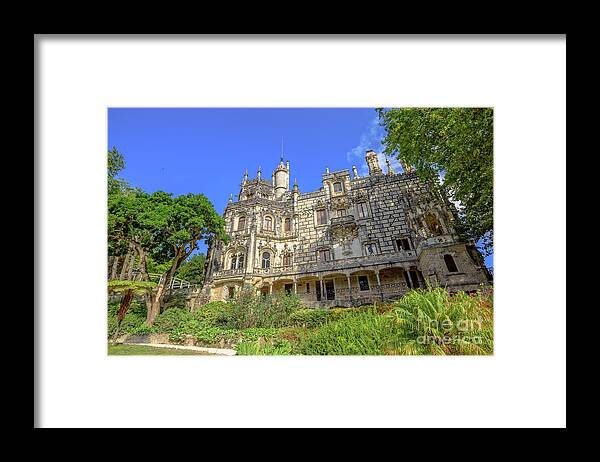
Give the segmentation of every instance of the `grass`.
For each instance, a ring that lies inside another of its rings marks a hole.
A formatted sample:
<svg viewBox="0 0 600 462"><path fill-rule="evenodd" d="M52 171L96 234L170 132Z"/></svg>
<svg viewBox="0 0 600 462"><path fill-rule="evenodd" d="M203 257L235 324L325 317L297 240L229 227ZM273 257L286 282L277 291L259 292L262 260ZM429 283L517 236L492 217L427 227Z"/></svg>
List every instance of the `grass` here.
<svg viewBox="0 0 600 462"><path fill-rule="evenodd" d="M170 343L183 343L191 340L202 346L235 348L238 355L493 355L493 300L491 289L471 295L461 292L451 295L443 288L414 290L392 303L369 305L354 308L306 309L293 297L254 297L246 294L230 302L210 302L193 313L185 308L169 308L159 315L151 329L144 325L145 315L143 304L137 304L127 315L122 326L125 332L134 334L151 333L168 334ZM198 354L142 346L139 353L127 346L128 350L109 350L109 354ZM116 321L116 306L109 306L109 334Z"/></svg>
<svg viewBox="0 0 600 462"><path fill-rule="evenodd" d="M174 349L161 347L155 347L140 345L130 345L120 344L114 345L108 344L108 355L207 355L208 353L198 351Z"/></svg>

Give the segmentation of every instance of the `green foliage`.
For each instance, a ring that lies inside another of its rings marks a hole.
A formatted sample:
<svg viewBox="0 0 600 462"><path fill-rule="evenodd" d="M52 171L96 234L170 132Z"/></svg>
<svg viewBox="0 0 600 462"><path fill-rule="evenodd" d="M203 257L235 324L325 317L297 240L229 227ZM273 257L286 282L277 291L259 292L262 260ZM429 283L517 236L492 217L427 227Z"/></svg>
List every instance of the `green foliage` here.
<svg viewBox="0 0 600 462"><path fill-rule="evenodd" d="M171 342L183 342L189 336L208 346L216 346L221 342L237 345L238 354L247 355L301 354L308 355L486 355L493 354L493 299L490 293L470 295L461 292L451 295L441 288L412 291L392 304L367 305L357 308L303 309L295 297L283 296L248 298L240 300L209 302L193 313L184 308L169 308L156 317L154 325L150 328L144 324L146 312L144 303L134 301L122 324L122 332L131 334L168 333ZM112 303L108 305L109 337L114 332L119 303ZM241 306L254 310L252 315L241 315ZM250 322L257 325L251 327L236 327L238 321L243 326ZM275 309L283 311L285 315L272 313ZM272 301L270 308L264 305Z"/></svg>
<svg viewBox="0 0 600 462"><path fill-rule="evenodd" d="M402 334L400 326L393 317L386 315L381 315L371 311L355 313L333 322L329 322L309 333L306 338L302 339L297 350L302 354L309 355L379 355L388 354L399 347Z"/></svg>
<svg viewBox="0 0 600 462"><path fill-rule="evenodd" d="M244 329L252 327L280 327L290 325L290 317L293 312L301 308L299 298L294 294L256 295L250 290L243 290L231 305L228 315L229 326L238 329Z"/></svg>
<svg viewBox="0 0 600 462"><path fill-rule="evenodd" d="M129 333L129 334L133 333L144 324L146 317L146 309L144 304L134 299L120 326L119 332L125 334ZM118 302L108 303L108 336L109 338L115 334L118 323L117 315L120 303Z"/></svg>
<svg viewBox="0 0 600 462"><path fill-rule="evenodd" d="M110 239L139 245L148 255L147 265L155 265L153 271L159 269L157 265L163 264L161 274L172 268L176 271L179 266L197 247L198 241L212 237L225 237L224 220L214 209L209 200L203 194L190 194L174 197L168 193L160 191L148 194L140 190L131 190L124 193L109 196L108 211L108 233Z"/></svg>
<svg viewBox="0 0 600 462"><path fill-rule="evenodd" d="M201 284L203 280L204 266L206 258L204 254L200 253L192 256L187 260L183 261L180 267L176 272L175 276L179 278L194 284Z"/></svg>
<svg viewBox="0 0 600 462"><path fill-rule="evenodd" d="M290 320L292 325L310 328L319 326L328 322L338 320L351 315L365 311L366 307L364 308L343 308L321 309L300 309L293 312L290 316Z"/></svg>
<svg viewBox="0 0 600 462"><path fill-rule="evenodd" d="M159 355L205 355L208 354L203 352L169 348L162 348L144 345L126 344L120 344L112 345L108 344L108 355L150 355L154 356Z"/></svg>
<svg viewBox="0 0 600 462"><path fill-rule="evenodd" d="M125 163L123 154L118 151L116 147L113 147L107 154L108 159L107 164L107 181L109 195L121 191L127 187L127 183L121 178L117 178L117 174L125 168Z"/></svg>
<svg viewBox="0 0 600 462"><path fill-rule="evenodd" d="M163 262L157 262L152 256L148 256L146 266L148 273L163 274L167 272L170 268L172 263L170 260Z"/></svg>
<svg viewBox="0 0 600 462"><path fill-rule="evenodd" d="M310 355L397 355L486 355L493 354L493 307L491 294L477 294L471 296L461 292L451 296L442 288L412 291L393 304L391 310L387 305L381 313L378 307L372 306L365 311L344 313L340 320L327 322L300 339L297 347L298 353Z"/></svg>
<svg viewBox="0 0 600 462"><path fill-rule="evenodd" d="M430 290L416 290L410 292L395 303L394 314L398 323L402 326L406 339L399 350L400 354L487 355L493 353L493 312L491 294L468 295L462 292L452 295L440 287Z"/></svg>
<svg viewBox="0 0 600 462"><path fill-rule="evenodd" d="M293 347L291 343L285 340L281 340L274 344L269 344L269 343L262 345L256 342L243 342L237 345L235 349L238 355L289 355L293 354Z"/></svg>
<svg viewBox="0 0 600 462"><path fill-rule="evenodd" d="M169 308L157 316L153 325L160 332L165 333L169 333L185 323L194 319L194 314L185 308Z"/></svg>
<svg viewBox="0 0 600 462"><path fill-rule="evenodd" d="M110 292L117 293L124 292L128 290L134 290L134 293L139 294L143 294L152 289L158 285L154 282L148 281L138 281L116 280L110 280L107 285Z"/></svg>
<svg viewBox="0 0 600 462"><path fill-rule="evenodd" d="M443 173L442 189L451 199L459 201L464 208L459 214L458 228L460 232L476 241L483 240L483 251L486 255L492 253L493 239L493 108L396 108L387 110L378 109L380 124L386 129L387 134L383 141L385 153L402 159L406 164L414 166L422 180L437 184L439 176Z"/></svg>

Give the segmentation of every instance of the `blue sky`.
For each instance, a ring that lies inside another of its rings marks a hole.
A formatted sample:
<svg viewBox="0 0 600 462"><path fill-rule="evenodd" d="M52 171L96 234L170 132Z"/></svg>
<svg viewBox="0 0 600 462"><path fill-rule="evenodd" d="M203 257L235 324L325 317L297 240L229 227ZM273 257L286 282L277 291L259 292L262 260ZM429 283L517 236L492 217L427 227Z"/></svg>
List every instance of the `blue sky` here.
<svg viewBox="0 0 600 462"><path fill-rule="evenodd" d="M282 136L284 159L290 161L290 184L296 177L301 193L317 190L321 185L321 176L327 166L332 171L357 166L360 175L367 172L364 154L369 148L381 153L383 129L378 125L376 111L371 108L179 108L108 108L108 150L115 146L125 157L126 166L120 176L148 192L163 190L177 195L189 193L203 193L209 198L219 213L223 212L230 194L237 194L246 168L250 178L255 177L258 166L262 166L262 176L268 179L279 161L282 149ZM395 159L392 164L395 171L402 171ZM491 256L485 262L491 266Z"/></svg>

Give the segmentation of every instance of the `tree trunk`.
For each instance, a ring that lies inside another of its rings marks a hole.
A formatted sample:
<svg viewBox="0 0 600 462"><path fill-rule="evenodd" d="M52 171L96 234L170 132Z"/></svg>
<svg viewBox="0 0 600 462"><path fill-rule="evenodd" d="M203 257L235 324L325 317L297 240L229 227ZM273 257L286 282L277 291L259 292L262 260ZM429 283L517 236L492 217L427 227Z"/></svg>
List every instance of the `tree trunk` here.
<svg viewBox="0 0 600 462"><path fill-rule="evenodd" d="M132 289L128 289L124 294L121 300L120 307L118 313L117 320L118 318L118 324L114 336L115 340L118 336L119 330L120 330L120 326L133 300L134 291Z"/></svg>
<svg viewBox="0 0 600 462"><path fill-rule="evenodd" d="M147 317L146 324L151 327L157 315L160 314L164 298L175 273L180 265L182 258L181 254L176 258L173 264L163 279L158 285L156 289L146 297L147 311Z"/></svg>

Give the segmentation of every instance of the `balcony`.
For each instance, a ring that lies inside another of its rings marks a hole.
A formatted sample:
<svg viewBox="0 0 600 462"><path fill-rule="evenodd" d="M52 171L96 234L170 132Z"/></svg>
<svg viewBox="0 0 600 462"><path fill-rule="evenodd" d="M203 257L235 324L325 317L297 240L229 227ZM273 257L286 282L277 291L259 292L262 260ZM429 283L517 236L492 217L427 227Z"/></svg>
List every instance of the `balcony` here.
<svg viewBox="0 0 600 462"><path fill-rule="evenodd" d="M355 223L354 215L349 214L351 215L347 215L340 217L332 217L330 221L330 224L332 227L337 226L354 225Z"/></svg>
<svg viewBox="0 0 600 462"><path fill-rule="evenodd" d="M237 269L227 269L218 271L214 273L214 277L230 277L244 274L245 270L244 268L239 268Z"/></svg>

